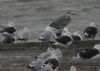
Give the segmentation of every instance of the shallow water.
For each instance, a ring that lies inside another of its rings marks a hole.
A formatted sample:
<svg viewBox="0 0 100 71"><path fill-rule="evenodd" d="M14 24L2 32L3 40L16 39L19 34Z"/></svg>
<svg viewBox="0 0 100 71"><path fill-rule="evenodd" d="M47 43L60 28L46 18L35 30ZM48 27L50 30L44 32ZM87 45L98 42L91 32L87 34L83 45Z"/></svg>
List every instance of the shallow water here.
<svg viewBox="0 0 100 71"><path fill-rule="evenodd" d="M81 31L82 32L87 25L92 22L95 22L97 25L99 29L100 27L100 23L99 25L100 19L99 20L100 16L100 0L0 0L0 24L6 24L10 21L14 21L18 26L17 25L18 30L22 29L24 26L28 26L28 27L31 31L32 32L30 38L31 36L30 40L31 38L34 42L37 39L40 34L40 32L42 32L46 26L47 26L54 20L58 17L66 12L66 11L71 10L72 10L78 13L79 14L78 16L74 16L72 21L68 26L70 31L73 32L77 30ZM99 32L96 38L96 39L100 39L99 34L100 36L100 34Z"/></svg>

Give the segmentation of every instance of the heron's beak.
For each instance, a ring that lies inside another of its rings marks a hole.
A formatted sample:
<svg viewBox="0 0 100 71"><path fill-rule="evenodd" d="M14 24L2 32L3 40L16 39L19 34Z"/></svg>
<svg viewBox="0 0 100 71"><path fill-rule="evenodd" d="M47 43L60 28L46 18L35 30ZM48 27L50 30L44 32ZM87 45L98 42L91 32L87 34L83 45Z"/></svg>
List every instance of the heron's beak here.
<svg viewBox="0 0 100 71"><path fill-rule="evenodd" d="M71 15L79 15L76 13L71 13Z"/></svg>
<svg viewBox="0 0 100 71"><path fill-rule="evenodd" d="M68 14L71 15L79 15L77 13L73 12L67 12L66 15Z"/></svg>

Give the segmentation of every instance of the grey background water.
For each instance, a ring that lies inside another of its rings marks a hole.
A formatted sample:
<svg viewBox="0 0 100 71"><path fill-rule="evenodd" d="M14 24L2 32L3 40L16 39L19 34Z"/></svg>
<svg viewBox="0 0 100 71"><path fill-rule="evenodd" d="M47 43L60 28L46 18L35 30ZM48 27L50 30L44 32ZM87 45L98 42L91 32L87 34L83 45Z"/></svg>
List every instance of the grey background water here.
<svg viewBox="0 0 100 71"><path fill-rule="evenodd" d="M70 31L73 32L77 30L81 31L81 32L83 31L85 27L87 27L89 23L94 22L97 24L99 30L100 26L100 23L99 25L100 19L100 0L0 0L0 24L6 24L10 21L16 22L15 23L19 26L17 26L19 31L21 29L25 26L29 26L28 27L31 31L31 36L30 36L33 41L37 41L36 40L40 34L45 28L47 26L54 20L58 17L65 13L66 11L71 10L72 10L78 13L78 15L73 17L72 20L72 21L68 26ZM96 38L96 39L100 39L99 34L100 36L99 32Z"/></svg>

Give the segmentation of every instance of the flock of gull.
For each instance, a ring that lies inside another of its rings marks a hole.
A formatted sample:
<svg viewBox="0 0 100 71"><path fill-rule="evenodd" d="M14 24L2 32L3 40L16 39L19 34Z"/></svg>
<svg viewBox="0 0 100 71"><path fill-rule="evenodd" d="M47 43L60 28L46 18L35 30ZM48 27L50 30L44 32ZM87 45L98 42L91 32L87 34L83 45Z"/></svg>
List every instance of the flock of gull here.
<svg viewBox="0 0 100 71"><path fill-rule="evenodd" d="M93 22L89 24L90 25L86 27L82 33L81 33L78 31L76 31L73 33L70 32L68 27L65 27L72 21L71 16L76 15L77 15L77 14L69 12L67 12L67 13L62 16L61 16L54 21L48 26L45 29L40 35L38 39L39 41L44 42L49 42L51 44L57 45L64 46L68 47L69 46L74 42L79 42L85 40L83 39L90 40L88 39L95 40L95 38L98 32L98 29L95 23ZM41 71L56 71L60 70L60 66L62 55L61 49L57 48L58 49L51 48L53 47L48 47L47 51L43 53L42 53L36 57L36 60L35 60L26 67L28 68L35 69L39 69ZM21 30L18 32L16 32L16 27L14 26L16 26L13 22L9 22L6 26L1 26L0 31L0 36L4 37L2 39L2 41L0 38L0 43L13 43L17 41L25 41L25 42L29 40L30 31L29 30L27 27L25 27ZM94 48L88 49L86 49L76 54L78 55L72 58L76 59L91 59L100 58L100 46L99 44L95 44L97 45L94 45ZM77 69L73 66L71 66L70 71L77 71Z"/></svg>
<svg viewBox="0 0 100 71"><path fill-rule="evenodd" d="M30 30L26 27L23 28L19 31L16 30L16 24L13 22L8 22L8 24L6 25L1 25L0 28L0 34L1 38L0 39L0 43L16 43L24 41L23 42L25 41L25 43L28 39L29 41L30 34Z"/></svg>
<svg viewBox="0 0 100 71"><path fill-rule="evenodd" d="M67 13L60 17L56 20L52 22L49 26L47 26L45 30L41 33L39 38L38 39L42 42L49 42L51 44L58 45L56 46L60 46L64 47L63 46L67 47L71 45L74 42L79 42L84 40L84 39L88 40L92 40L94 41L96 36L98 32L98 30L95 23L93 22L88 25L90 26L88 26L84 29L83 33L78 32L80 31L75 31L73 34L70 32L68 27L64 27L67 25L71 22L71 15L77 15L72 13L67 12ZM49 47L46 52L42 53L36 57L36 60L29 64L28 67L28 68L35 69L39 69L41 71L60 71L61 67L60 69L61 58L62 60L62 54L61 49L57 48L58 49L55 49L51 47ZM81 51L78 54L77 52L77 56L74 56L71 58L76 59L95 59L100 58L100 44L96 44L95 46L94 44L94 47L90 49L85 49ZM76 67L75 66L71 66L70 69L70 71L77 71ZM99 69L97 70L99 71Z"/></svg>

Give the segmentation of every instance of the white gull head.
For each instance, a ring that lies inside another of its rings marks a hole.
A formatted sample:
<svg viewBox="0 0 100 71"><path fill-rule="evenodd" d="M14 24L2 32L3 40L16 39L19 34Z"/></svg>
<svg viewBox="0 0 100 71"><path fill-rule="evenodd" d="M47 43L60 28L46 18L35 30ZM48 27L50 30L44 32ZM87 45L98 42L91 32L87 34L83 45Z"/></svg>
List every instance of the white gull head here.
<svg viewBox="0 0 100 71"><path fill-rule="evenodd" d="M75 31L73 34L80 37L82 41L82 39L83 39L79 31Z"/></svg>
<svg viewBox="0 0 100 71"><path fill-rule="evenodd" d="M96 24L93 22L92 21L89 25L89 27L96 27Z"/></svg>
<svg viewBox="0 0 100 71"><path fill-rule="evenodd" d="M15 27L15 23L10 21L9 23L8 21L7 27Z"/></svg>
<svg viewBox="0 0 100 71"><path fill-rule="evenodd" d="M65 27L63 33L62 31L62 35L72 35L69 31L69 29Z"/></svg>

